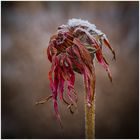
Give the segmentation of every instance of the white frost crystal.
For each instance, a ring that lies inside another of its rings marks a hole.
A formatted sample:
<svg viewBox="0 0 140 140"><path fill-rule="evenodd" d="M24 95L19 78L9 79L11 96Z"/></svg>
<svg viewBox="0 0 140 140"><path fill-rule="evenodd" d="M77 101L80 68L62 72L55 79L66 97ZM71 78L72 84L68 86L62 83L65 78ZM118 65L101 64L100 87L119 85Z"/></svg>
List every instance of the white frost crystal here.
<svg viewBox="0 0 140 140"><path fill-rule="evenodd" d="M90 23L86 20L77 19L73 18L74 19L69 19L68 21L68 25L71 27L80 26L78 25L85 26L94 30L96 27L95 25Z"/></svg>
<svg viewBox="0 0 140 140"><path fill-rule="evenodd" d="M104 33L97 29L96 30L96 26L95 25L90 23L86 20L78 19L72 18L74 19L69 19L67 24L68 24L69 27L73 27L80 26L87 27L87 31L92 31L97 34L100 35L104 35Z"/></svg>

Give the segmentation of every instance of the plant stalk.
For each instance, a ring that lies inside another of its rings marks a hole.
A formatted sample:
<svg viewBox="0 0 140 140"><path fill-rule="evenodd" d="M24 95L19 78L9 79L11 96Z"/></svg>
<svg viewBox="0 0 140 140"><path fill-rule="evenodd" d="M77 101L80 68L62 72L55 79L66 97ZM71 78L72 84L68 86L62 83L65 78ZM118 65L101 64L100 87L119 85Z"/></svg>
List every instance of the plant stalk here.
<svg viewBox="0 0 140 140"><path fill-rule="evenodd" d="M85 103L85 135L86 139L95 139L95 95L94 93L94 98L93 98L91 107L88 106L87 103ZM86 99L84 100L86 101Z"/></svg>
<svg viewBox="0 0 140 140"><path fill-rule="evenodd" d="M95 68L93 63L93 70L90 80L90 87L91 91L90 89L91 94L90 92L91 98L91 106L88 106L87 99L88 99L87 95L88 97L87 93L87 89L85 86L85 92L86 90L85 95L85 138L88 139L95 139L95 80L96 82L95 75Z"/></svg>

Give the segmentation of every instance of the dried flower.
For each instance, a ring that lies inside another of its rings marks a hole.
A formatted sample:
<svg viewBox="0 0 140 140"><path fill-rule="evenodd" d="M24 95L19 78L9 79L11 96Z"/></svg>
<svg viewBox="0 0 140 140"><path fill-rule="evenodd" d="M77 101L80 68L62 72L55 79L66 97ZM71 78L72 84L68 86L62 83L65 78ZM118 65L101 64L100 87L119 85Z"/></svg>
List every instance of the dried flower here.
<svg viewBox="0 0 140 140"><path fill-rule="evenodd" d="M58 106L57 99L58 95L60 96L60 100L64 101L67 105L71 112L73 112L72 110L72 106L77 106L77 93L75 89L74 90L75 77L75 73L73 72L77 72L83 75L84 82L86 91L86 96L87 104L90 108L92 101L94 97L95 85L95 70L93 61L95 56L97 60L103 67L104 67L107 72L110 79L112 82L112 77L109 69L108 64L102 52L102 48L104 45L110 49L113 54L115 60L115 53L113 49L110 45L108 40L105 34L101 31L97 30L95 25L91 24L87 21L86 21L79 19L70 19L66 25L63 25L59 27L57 33L51 37L47 51L48 58L52 64L51 69L48 75L49 75L50 85L52 91L52 95L48 98L46 99L53 98L55 112L57 117L60 122L60 116L58 110ZM63 96L64 92L64 85L65 81L67 85L67 94L69 101L66 101Z"/></svg>

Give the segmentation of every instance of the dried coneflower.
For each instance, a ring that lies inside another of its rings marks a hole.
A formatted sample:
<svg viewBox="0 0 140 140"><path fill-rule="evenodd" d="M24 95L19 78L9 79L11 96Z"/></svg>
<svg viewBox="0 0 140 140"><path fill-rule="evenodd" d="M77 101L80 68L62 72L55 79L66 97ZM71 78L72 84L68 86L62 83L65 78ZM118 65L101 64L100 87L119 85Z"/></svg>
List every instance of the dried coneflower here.
<svg viewBox="0 0 140 140"><path fill-rule="evenodd" d="M70 19L66 25L62 25L58 27L57 33L53 35L50 39L49 45L47 49L47 55L49 60L52 64L51 68L48 75L50 82L50 87L52 91L52 95L36 103L38 104L46 102L49 99L53 99L54 107L57 118L61 125L61 121L58 109L57 97L60 96L60 100L64 101L70 110L71 113L73 113L72 106L77 107L77 93L74 87L75 79L75 72L79 73L83 76L86 94L85 99L86 103L85 104L85 122L86 134L86 138L95 138L95 127L94 129L95 121L94 105L95 99L94 100L95 92L95 74L94 59L96 58L97 60L106 70L110 80L112 81L112 77L109 69L108 64L104 56L103 57L102 47L105 46L109 48L113 54L113 58L115 59L115 53L113 49L110 45L108 40L105 34L96 28L95 24L91 24L87 21L79 19ZM64 85L65 81L67 86L67 90L66 94L68 97L69 101L64 100Z"/></svg>

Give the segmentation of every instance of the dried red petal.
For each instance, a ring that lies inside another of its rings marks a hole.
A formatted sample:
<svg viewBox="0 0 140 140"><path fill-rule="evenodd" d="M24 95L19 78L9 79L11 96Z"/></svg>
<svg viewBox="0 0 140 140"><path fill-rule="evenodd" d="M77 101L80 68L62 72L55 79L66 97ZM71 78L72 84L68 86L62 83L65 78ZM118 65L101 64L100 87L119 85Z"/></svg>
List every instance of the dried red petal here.
<svg viewBox="0 0 140 140"><path fill-rule="evenodd" d="M115 52L109 43L110 42L106 39L108 38L104 38L103 40L106 46L112 51L113 55L113 59L116 60Z"/></svg>

